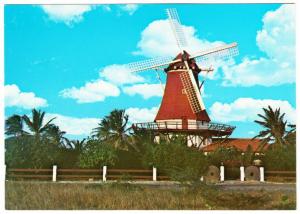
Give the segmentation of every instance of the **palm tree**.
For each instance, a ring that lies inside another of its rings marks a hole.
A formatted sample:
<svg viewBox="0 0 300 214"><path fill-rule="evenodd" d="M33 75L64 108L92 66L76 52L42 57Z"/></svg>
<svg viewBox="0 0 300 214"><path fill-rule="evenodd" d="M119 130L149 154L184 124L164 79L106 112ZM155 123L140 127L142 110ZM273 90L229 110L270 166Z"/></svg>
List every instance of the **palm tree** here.
<svg viewBox="0 0 300 214"><path fill-rule="evenodd" d="M44 126L43 124L44 120L45 112L41 112L41 110L32 109L32 121L27 115L23 115L23 117L22 117L24 121L30 130L33 134L37 143L38 141L39 143L41 135L45 133L52 125L51 123L55 118L50 119Z"/></svg>
<svg viewBox="0 0 300 214"><path fill-rule="evenodd" d="M285 113L281 114L280 112L280 108L274 110L269 106L268 105L268 109L264 108L263 107L264 115L260 114L257 115L264 120L260 121L257 120L253 121L264 127L265 129L259 132L259 134L253 138L261 138L262 140L262 149L266 143L272 142L276 143L273 145L284 145L288 143L285 139L286 131L287 121L284 121L284 117Z"/></svg>
<svg viewBox="0 0 300 214"><path fill-rule="evenodd" d="M52 142L58 145L65 146L65 142L69 142L69 140L64 136L66 133L65 131L61 131L59 127L60 126L53 125L55 124L50 124L45 134L47 138L49 138L51 142Z"/></svg>
<svg viewBox="0 0 300 214"><path fill-rule="evenodd" d="M285 140L291 144L295 144L296 142L296 125L294 124L289 124L288 126L290 129L287 133L285 137Z"/></svg>
<svg viewBox="0 0 300 214"><path fill-rule="evenodd" d="M289 124L288 127L292 129L288 132L291 133L296 132L296 125L294 124Z"/></svg>
<svg viewBox="0 0 300 214"><path fill-rule="evenodd" d="M128 123L128 115L125 114L125 110L120 110L114 109L110 114L110 115L104 117L100 123L99 122L98 127L93 130L93 137L95 137L101 141L107 142L113 144L115 148L125 148L128 140L128 135L127 133L130 128L126 128L126 127Z"/></svg>
<svg viewBox="0 0 300 214"><path fill-rule="evenodd" d="M75 152L79 154L82 152L86 144L86 140L85 138L81 140L72 140L67 142L68 147L74 151Z"/></svg>
<svg viewBox="0 0 300 214"><path fill-rule="evenodd" d="M5 134L8 135L13 135L15 137L22 136L20 135L28 134L27 132L23 130L24 126L23 128L24 123L23 122L23 118L21 116L14 114L14 115L5 120Z"/></svg>

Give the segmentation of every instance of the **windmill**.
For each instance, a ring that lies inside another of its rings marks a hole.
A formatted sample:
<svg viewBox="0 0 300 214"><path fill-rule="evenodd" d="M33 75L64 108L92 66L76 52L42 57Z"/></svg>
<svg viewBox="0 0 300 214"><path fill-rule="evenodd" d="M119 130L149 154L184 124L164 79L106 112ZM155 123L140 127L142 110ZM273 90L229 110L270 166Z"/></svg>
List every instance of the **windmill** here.
<svg viewBox="0 0 300 214"><path fill-rule="evenodd" d="M138 62L130 63L126 65L132 72L140 72L148 70L153 70L164 69L167 76L164 93L160 107L156 116L154 122L137 123L132 125L134 129L143 129L152 130L156 135L157 142L162 134L169 136L179 133L185 133L187 137L187 142L189 146L194 145L200 147L210 143L213 137L228 137L236 127L223 124L212 123L208 115L203 101L201 95L200 90L203 85L204 81L200 84L198 79L199 73L204 72L208 73L213 71L212 67L206 68L200 67L204 65L210 65L217 60L227 60L238 54L237 43L233 43L224 45L192 54L189 54L184 48L187 44L183 29L177 13L176 9L167 9L168 20L174 35L180 52L175 58L165 57L150 59Z"/></svg>

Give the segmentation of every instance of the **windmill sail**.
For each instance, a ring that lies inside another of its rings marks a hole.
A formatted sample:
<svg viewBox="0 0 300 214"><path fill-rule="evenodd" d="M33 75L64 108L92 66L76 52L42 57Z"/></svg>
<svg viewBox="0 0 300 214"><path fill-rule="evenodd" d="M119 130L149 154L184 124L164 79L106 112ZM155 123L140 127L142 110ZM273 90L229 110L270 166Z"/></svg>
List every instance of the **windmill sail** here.
<svg viewBox="0 0 300 214"><path fill-rule="evenodd" d="M195 113L199 113L201 111L205 110L205 106L200 94L200 92L197 86L196 81L192 72L189 68L188 64L189 63L185 62L187 69L187 71L181 73L180 76L181 80L187 96L188 100L193 112Z"/></svg>
<svg viewBox="0 0 300 214"><path fill-rule="evenodd" d="M217 47L207 50L199 52L191 56L190 58L194 58L196 60L197 64L199 64L202 66L209 66L218 60L226 60L230 59L234 56L238 55L238 50L237 43L232 43L230 44Z"/></svg>
<svg viewBox="0 0 300 214"><path fill-rule="evenodd" d="M185 37L181 23L176 9L175 8L171 8L166 10L168 17L169 22L176 40L178 46L181 51L183 47L187 46L187 42Z"/></svg>
<svg viewBox="0 0 300 214"><path fill-rule="evenodd" d="M131 63L124 65L132 72L136 72L148 70L160 68L164 67L172 63L177 62L175 61L173 61L173 57L156 57L158 58L149 59L141 61ZM180 60L176 60L178 61Z"/></svg>

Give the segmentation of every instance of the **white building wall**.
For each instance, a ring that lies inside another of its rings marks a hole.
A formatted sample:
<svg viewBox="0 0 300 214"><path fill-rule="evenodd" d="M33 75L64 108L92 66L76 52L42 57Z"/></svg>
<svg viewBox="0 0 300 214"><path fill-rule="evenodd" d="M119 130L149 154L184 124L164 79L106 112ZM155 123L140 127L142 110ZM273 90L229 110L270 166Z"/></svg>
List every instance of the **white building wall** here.
<svg viewBox="0 0 300 214"><path fill-rule="evenodd" d="M192 146L200 147L201 148L208 145L212 143L212 139L209 138L204 140L204 142L203 143L202 141L203 137L196 135L188 135L187 138L187 146L191 147ZM161 129L181 129L182 127L182 120L180 119L176 119L172 120L157 120L158 126ZM188 129L194 130L197 129L207 129L209 124L208 122L192 120L188 120ZM156 142L154 143L160 143L160 136L156 136L154 141ZM174 134L170 133L169 136L170 137Z"/></svg>

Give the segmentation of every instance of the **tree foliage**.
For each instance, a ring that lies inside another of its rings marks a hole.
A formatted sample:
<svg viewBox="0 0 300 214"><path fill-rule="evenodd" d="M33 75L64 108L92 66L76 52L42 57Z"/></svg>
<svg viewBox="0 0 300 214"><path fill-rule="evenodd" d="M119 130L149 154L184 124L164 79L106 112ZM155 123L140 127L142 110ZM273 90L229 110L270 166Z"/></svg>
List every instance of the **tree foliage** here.
<svg viewBox="0 0 300 214"><path fill-rule="evenodd" d="M85 148L81 153L79 157L79 166L85 168L99 168L103 166L114 166L117 160L117 156L116 151L111 144L101 142L94 140L90 140L85 147Z"/></svg>
<svg viewBox="0 0 300 214"><path fill-rule="evenodd" d="M24 122L22 116L14 114L14 115L5 120L5 134L9 136L12 136L17 137L28 133L23 130L24 128Z"/></svg>
<svg viewBox="0 0 300 214"><path fill-rule="evenodd" d="M222 146L217 149L209 154L208 155L208 159L210 164L212 165L219 166L222 164L226 166L230 166L231 167L235 165L240 165L241 161L241 152L239 151L234 147L224 147Z"/></svg>
<svg viewBox="0 0 300 214"><path fill-rule="evenodd" d="M162 141L158 144L154 144L153 146L149 147L144 156L144 163L146 163L150 166L154 166L163 171L174 180L181 181L199 181L200 177L205 173L208 166L208 162L203 153L193 148L187 147L185 138L182 136L173 136L170 140L166 141Z"/></svg>
<svg viewBox="0 0 300 214"><path fill-rule="evenodd" d="M296 171L296 145L289 145L285 147L272 147L268 150L267 150L263 159L264 165L267 171L268 170L273 170L292 171Z"/></svg>
<svg viewBox="0 0 300 214"><path fill-rule="evenodd" d="M40 142L41 138L41 135L45 134L52 126L51 122L56 118L49 119L51 120L47 121L44 126L44 120L45 112L43 112L40 110L33 109L32 112L32 118L30 119L27 115L23 115L23 117L22 117L27 126L32 133L35 138L36 143Z"/></svg>
<svg viewBox="0 0 300 214"><path fill-rule="evenodd" d="M271 142L275 143L276 146L280 146L285 145L288 143L285 138L286 134L287 134L286 129L287 125L287 121L284 120L284 117L285 113L281 114L280 109L280 108L273 110L269 105L268 108L263 108L264 114L265 115L259 114L257 115L264 120L260 121L256 120L253 122L257 123L263 127L264 127L264 130L260 131L259 134L254 137L255 138L261 138L262 140L262 145L261 147L263 148L265 144Z"/></svg>
<svg viewBox="0 0 300 214"><path fill-rule="evenodd" d="M5 140L5 162L8 167L25 168L48 168L57 163L59 157L57 151L57 147L53 144L46 141L42 141L42 143L36 144L33 136L23 136L16 138L9 138Z"/></svg>
<svg viewBox="0 0 300 214"><path fill-rule="evenodd" d="M93 131L93 137L94 137L99 140L105 142L112 144L115 148L119 148L126 149L128 145L128 132L128 127L127 129L128 121L128 116L129 115L125 114L125 110L120 110L114 109L109 115L104 117L98 125Z"/></svg>
<svg viewBox="0 0 300 214"><path fill-rule="evenodd" d="M250 146L242 157L241 152L233 148L227 148L221 147L206 157L202 152L194 148L187 147L186 136L175 135L170 138L164 138L160 135L160 144L154 143L155 135L151 131L132 129L128 126L128 115L126 115L124 110L114 110L108 116L104 117L97 128L95 128L92 137L80 140L70 140L66 137L66 133L53 123L55 118L45 122L45 113L40 110L33 109L31 118L26 115L13 115L5 120L5 162L8 167L23 168L49 168L56 163L59 167L72 168L78 167L91 168L98 168L105 165L110 166L127 167L146 167L148 168L157 167L160 173L165 173L174 180L183 181L195 181L205 174L208 166L212 164L218 166L223 162L224 165L233 166L242 164L245 166L251 165L254 158L253 152ZM267 169L282 170L295 170L296 150L296 125L288 125L279 109L274 110L270 107L267 109L263 109L265 115L259 115L264 121L254 121L264 127L264 130L259 133L256 137L261 138L267 143L273 140L273 145L266 153L263 160ZM289 131L285 130L287 126L291 129Z"/></svg>

